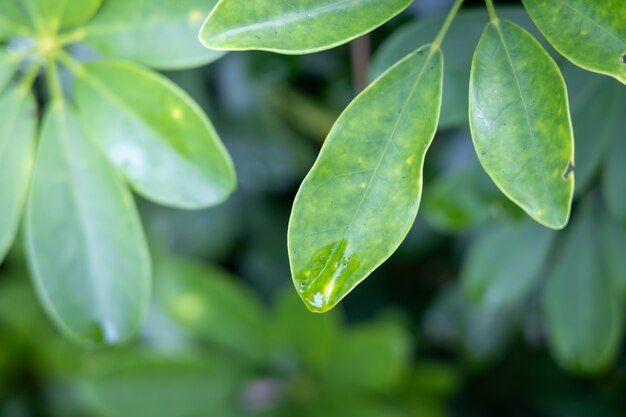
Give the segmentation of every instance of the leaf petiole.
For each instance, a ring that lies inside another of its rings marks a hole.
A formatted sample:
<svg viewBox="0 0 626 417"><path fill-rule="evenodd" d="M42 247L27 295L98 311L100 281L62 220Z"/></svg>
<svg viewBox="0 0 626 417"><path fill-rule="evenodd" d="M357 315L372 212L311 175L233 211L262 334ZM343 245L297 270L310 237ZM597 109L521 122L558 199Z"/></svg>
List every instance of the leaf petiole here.
<svg viewBox="0 0 626 417"><path fill-rule="evenodd" d="M65 51L62 49L57 50L57 57L59 61L75 75L80 75L83 71L82 64Z"/></svg>
<svg viewBox="0 0 626 417"><path fill-rule="evenodd" d="M493 0L485 0L490 19L493 22L497 22L498 20L498 18L496 14L495 9L493 2Z"/></svg>
<svg viewBox="0 0 626 417"><path fill-rule="evenodd" d="M21 91L26 92L30 90L41 68L41 64L42 63L38 62L33 65L25 75L18 87Z"/></svg>
<svg viewBox="0 0 626 417"><path fill-rule="evenodd" d="M65 45L79 42L85 39L87 33L84 28L79 28L77 30L59 35L57 39L57 43L59 47L65 46Z"/></svg>
<svg viewBox="0 0 626 417"><path fill-rule="evenodd" d="M438 34L432 44L433 49L436 49L440 47L448 31L450 26L457 14L464 0L456 0L449 12Z"/></svg>
<svg viewBox="0 0 626 417"><path fill-rule="evenodd" d="M63 95L62 88L57 66L55 60L50 60L47 65L46 70L46 79L48 86L49 91L53 104L63 104Z"/></svg>

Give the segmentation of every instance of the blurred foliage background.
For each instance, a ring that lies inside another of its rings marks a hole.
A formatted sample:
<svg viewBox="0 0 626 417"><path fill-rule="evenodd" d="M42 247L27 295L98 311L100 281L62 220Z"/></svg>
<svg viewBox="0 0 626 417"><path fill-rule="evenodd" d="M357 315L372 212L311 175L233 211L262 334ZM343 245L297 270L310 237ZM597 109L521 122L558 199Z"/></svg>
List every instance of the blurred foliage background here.
<svg viewBox="0 0 626 417"><path fill-rule="evenodd" d="M397 253L343 301L337 310L320 316L308 312L292 289L286 247L287 223L293 197L337 116L355 96L349 45L313 55L290 57L254 52L229 54L214 64L198 70L167 73L205 108L233 157L239 178L238 192L224 205L204 211L178 211L139 201L143 221L150 239L156 271L153 305L139 339L124 348L82 350L66 342L42 315L29 282L19 242L0 269L0 417L75 416L182 417L193 416L342 417L538 416L597 417L625 415L626 366L621 358L621 305L603 316L604 306L622 302L626 286L626 206L624 199L626 139L620 122L626 114L625 90L609 78L580 71L556 55L568 83L577 148L577 194L571 230L554 234L530 223L493 185L477 163L467 125L467 83L472 53L486 19L480 2L469 2L443 45L447 69L441 127L427 159L424 199L416 224ZM451 1L419 0L403 15L371 34L372 78L405 54L431 39ZM574 359L548 348L546 333L548 325L593 341ZM578 303L581 314L564 317L543 307L548 297ZM568 282L545 289L547 273L570 276L582 268L593 283ZM499 13L529 28L546 45L515 0L510 8ZM607 325L618 335L603 354L593 342ZM602 363L586 366L596 355Z"/></svg>

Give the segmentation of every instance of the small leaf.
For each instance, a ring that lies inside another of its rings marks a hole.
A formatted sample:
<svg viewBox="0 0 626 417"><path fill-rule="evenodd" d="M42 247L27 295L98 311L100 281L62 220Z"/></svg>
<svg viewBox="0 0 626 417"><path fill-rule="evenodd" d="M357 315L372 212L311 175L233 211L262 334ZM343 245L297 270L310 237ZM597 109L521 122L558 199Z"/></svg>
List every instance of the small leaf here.
<svg viewBox="0 0 626 417"><path fill-rule="evenodd" d="M462 268L461 282L464 292L473 300L494 310L519 307L533 289L541 277L542 269L548 257L555 233L543 228L531 221L525 221L517 224L505 225L497 227L480 237L478 241L473 244Z"/></svg>
<svg viewBox="0 0 626 417"><path fill-rule="evenodd" d="M623 318L621 308L611 286L609 279L601 263L601 255L594 217L590 209L585 207L567 233L560 252L554 262L554 267L548 278L543 295L543 307L549 345L558 362L565 368L573 372L588 373L596 373L605 369L613 363L621 343Z"/></svg>
<svg viewBox="0 0 626 417"><path fill-rule="evenodd" d="M233 164L212 125L200 108L178 87L163 77L133 64L119 61L90 62L84 66L84 71L76 78L76 100L91 134L117 168L123 172L137 192L149 199L162 204L183 208L200 208L212 206L225 200L234 189L236 180Z"/></svg>
<svg viewBox="0 0 626 417"><path fill-rule="evenodd" d="M622 0L523 0L523 4L536 25L555 48L567 58L584 69L612 76L626 85L626 8Z"/></svg>
<svg viewBox="0 0 626 417"><path fill-rule="evenodd" d="M305 0L297 2L286 0L257 0L253 2L246 0L220 0L205 22L200 34L200 39L207 48L217 50L261 50L289 54L302 54L315 52L332 48L348 42L373 30L392 18L409 6L412 0L341 0Z"/></svg>
<svg viewBox="0 0 626 417"><path fill-rule="evenodd" d="M266 328L265 313L255 297L244 287L239 285L232 276L217 268L178 259L170 259L157 264L156 275L156 291L157 297L169 313L180 325L204 340L254 360L263 360L267 352L265 344Z"/></svg>
<svg viewBox="0 0 626 417"><path fill-rule="evenodd" d="M573 138L565 84L558 67L536 40L522 28L510 22L501 20L488 24L477 47L472 65L469 102L471 131L476 150L483 167L503 193L541 224L554 229L563 228L568 222L574 186L573 170Z"/></svg>
<svg viewBox="0 0 626 417"><path fill-rule="evenodd" d="M131 354L118 355L102 358L92 366L82 384L86 399L92 403L103 415L119 417L184 417L202 415L209 410L211 415L222 416L228 408L240 379L235 365L227 359L211 353L199 358L183 355L171 358L148 352L135 352Z"/></svg>
<svg viewBox="0 0 626 417"><path fill-rule="evenodd" d="M31 275L46 310L58 327L75 340L85 343L90 342L118 343L127 340L137 332L148 304L150 292L150 261L139 218L130 194L110 164L89 141L72 110L59 103L54 103L45 116L25 220L26 243Z"/></svg>
<svg viewBox="0 0 626 417"><path fill-rule="evenodd" d="M416 217L422 190L422 171L425 154L435 134L441 104L443 61L441 50L425 47L404 58L358 96L340 117L323 146L318 159L303 183L295 199L288 232L291 269L296 289L309 309L318 312L328 311L395 251L407 234Z"/></svg>
<svg viewBox="0 0 626 417"><path fill-rule="evenodd" d="M36 104L33 96L19 88L15 88L0 97L0 168L0 214L0 262L1 264L15 237L21 217L30 179L34 155L34 144L36 124Z"/></svg>
<svg viewBox="0 0 626 417"><path fill-rule="evenodd" d="M615 117L615 123L611 125L613 129L613 140L603 167L602 186L604 196L609 211L622 227L626 228L626 192L624 192L626 185L626 138L623 133L623 115L626 114L626 94L622 91L615 91L612 93L619 95L618 101L611 110L611 114L604 114L602 119ZM603 128L603 123L599 123L596 127Z"/></svg>
<svg viewBox="0 0 626 417"><path fill-rule="evenodd" d="M132 60L157 69L166 70L181 69L200 66L211 62L221 57L223 53L212 51L202 47L197 37L203 19L218 0L186 0L166 1L140 0L106 0L97 15L86 28L86 42L104 55Z"/></svg>

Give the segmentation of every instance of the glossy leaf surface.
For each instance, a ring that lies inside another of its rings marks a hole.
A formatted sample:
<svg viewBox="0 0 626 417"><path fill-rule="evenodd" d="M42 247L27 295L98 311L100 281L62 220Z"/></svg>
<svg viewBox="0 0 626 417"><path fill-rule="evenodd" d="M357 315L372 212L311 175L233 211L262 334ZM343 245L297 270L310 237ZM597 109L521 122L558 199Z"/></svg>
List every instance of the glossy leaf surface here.
<svg viewBox="0 0 626 417"><path fill-rule="evenodd" d="M161 263L157 269L156 284L157 296L166 309L175 320L194 334L206 341L254 360L263 360L266 353L265 338L265 315L257 300L235 281L234 277L217 268L198 264L188 261L172 259Z"/></svg>
<svg viewBox="0 0 626 417"><path fill-rule="evenodd" d="M601 262L600 242L597 235L598 227L589 208L585 207L566 234L560 252L555 260L543 294L543 306L549 344L554 355L563 367L574 372L593 373L601 371L610 365L614 360L621 342L623 320L621 307Z"/></svg>
<svg viewBox="0 0 626 417"><path fill-rule="evenodd" d="M0 214L0 264L4 258L14 239L21 217L32 168L34 153L34 143L36 123L36 104L33 96L19 88L15 88L0 97L0 168Z"/></svg>
<svg viewBox="0 0 626 417"><path fill-rule="evenodd" d="M200 208L214 205L225 200L235 187L236 178L232 162L209 120L198 106L180 89L162 76L132 64L119 61L105 61L86 64L83 72L76 78L76 99L91 134L110 159L127 177L137 192L156 202L182 208Z"/></svg>
<svg viewBox="0 0 626 417"><path fill-rule="evenodd" d="M555 233L543 228L530 220L515 224L499 226L482 236L477 242L473 244L463 266L461 280L464 292L472 299L480 304L493 309L511 308L518 307L530 293L541 276L542 269L548 257Z"/></svg>
<svg viewBox="0 0 626 417"><path fill-rule="evenodd" d="M331 308L396 250L408 232L415 219L422 191L422 170L425 154L435 133L440 109L442 88L443 58L440 50L424 47L405 58L383 75L359 96L353 102L340 117L328 137L313 168L304 181L296 197L290 221L288 237L291 269L296 289L307 306L313 311L322 312Z"/></svg>
<svg viewBox="0 0 626 417"><path fill-rule="evenodd" d="M170 0L164 1L142 0L107 0L93 21L85 28L87 43L103 54L109 56L130 59L157 69L179 69L200 66L218 59L224 54L203 47L196 37L203 20L218 0Z"/></svg>
<svg viewBox="0 0 626 417"><path fill-rule="evenodd" d="M503 193L541 224L556 229L564 227L568 222L574 186L572 167L573 161L573 138L565 84L558 67L536 40L522 28L507 21L498 21L487 26L480 40L473 59L470 83L469 107L472 136L476 150L482 165Z"/></svg>
<svg viewBox="0 0 626 417"><path fill-rule="evenodd" d="M296 2L285 0L257 0L253 2L246 0L221 0L206 20L200 34L200 39L207 48L218 50L262 50L290 54L310 53L332 48L347 42L369 32L392 18L411 4L411 0L303 0Z"/></svg>
<svg viewBox="0 0 626 417"><path fill-rule="evenodd" d="M622 0L523 0L524 6L537 26L556 49L574 63L588 70L612 76L626 85L626 6Z"/></svg>
<svg viewBox="0 0 626 417"><path fill-rule="evenodd" d="M148 304L150 292L150 261L139 218L131 195L111 165L90 142L71 109L59 103L52 105L44 119L25 221L26 243L32 278L45 309L60 329L77 341L114 344L127 340L137 332Z"/></svg>

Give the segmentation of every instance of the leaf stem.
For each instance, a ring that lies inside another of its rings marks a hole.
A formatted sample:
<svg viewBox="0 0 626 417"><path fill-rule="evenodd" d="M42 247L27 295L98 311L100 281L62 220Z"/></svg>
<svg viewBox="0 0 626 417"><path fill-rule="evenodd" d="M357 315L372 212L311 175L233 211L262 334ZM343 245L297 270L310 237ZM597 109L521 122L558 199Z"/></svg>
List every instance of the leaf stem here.
<svg viewBox="0 0 626 417"><path fill-rule="evenodd" d="M82 41L86 36L86 32L84 28L79 28L79 29L66 33L62 34L57 37L57 42L60 47L70 44Z"/></svg>
<svg viewBox="0 0 626 417"><path fill-rule="evenodd" d="M493 2L493 0L485 0L490 19L493 22L497 22L498 20L498 18L496 14L495 9Z"/></svg>
<svg viewBox="0 0 626 417"><path fill-rule="evenodd" d="M81 63L74 58L68 53L62 49L57 50L57 57L59 61L62 65L70 70L74 75L79 76L84 72L83 67Z"/></svg>
<svg viewBox="0 0 626 417"><path fill-rule="evenodd" d="M449 12L438 34L432 44L432 47L435 49L440 47L448 31L450 26L462 4L464 0L456 0Z"/></svg>
<svg viewBox="0 0 626 417"><path fill-rule="evenodd" d="M41 68L41 62L35 62L26 74L20 83L18 87L22 91L26 92L30 90Z"/></svg>
<svg viewBox="0 0 626 417"><path fill-rule="evenodd" d="M57 67L55 60L50 60L47 65L46 70L46 78L50 95L52 99L53 104L63 104L63 94L60 80Z"/></svg>

